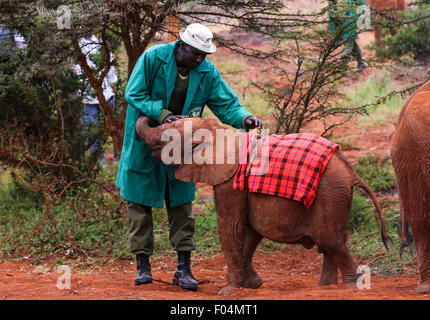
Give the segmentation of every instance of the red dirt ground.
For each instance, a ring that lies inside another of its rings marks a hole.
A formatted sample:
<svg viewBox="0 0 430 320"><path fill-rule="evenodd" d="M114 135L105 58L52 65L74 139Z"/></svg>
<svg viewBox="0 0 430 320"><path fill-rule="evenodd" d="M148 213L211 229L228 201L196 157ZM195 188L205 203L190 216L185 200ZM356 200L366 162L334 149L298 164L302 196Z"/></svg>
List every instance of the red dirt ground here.
<svg viewBox="0 0 430 320"><path fill-rule="evenodd" d="M370 289L360 289L355 286L344 285L318 286L322 257L315 249L307 250L300 246L289 246L269 253L256 252L254 264L264 283L259 289L238 289L230 296L226 297L216 294L226 283L226 275L224 259L222 255L211 257L193 259L193 274L201 282L197 292L187 291L170 284L176 264L175 257L165 257L152 262L153 276L155 280L152 284L138 286L134 286L135 266L129 261L121 260L108 267L94 267L90 270L76 270L71 267L71 276L70 289L59 290L56 282L63 273L57 273L57 269L14 262L5 262L0 264L0 299L18 300L22 299L29 300L135 300L273 300L395 300L405 299L412 300L422 299L430 300L430 295L421 295L416 292L417 276L406 274L395 277L371 276Z"/></svg>

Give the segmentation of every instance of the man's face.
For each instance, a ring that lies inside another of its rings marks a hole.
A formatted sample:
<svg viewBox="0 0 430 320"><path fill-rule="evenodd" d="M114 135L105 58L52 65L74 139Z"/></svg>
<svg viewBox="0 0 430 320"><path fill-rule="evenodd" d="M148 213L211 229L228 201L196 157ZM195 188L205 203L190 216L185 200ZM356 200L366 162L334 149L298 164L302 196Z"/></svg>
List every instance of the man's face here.
<svg viewBox="0 0 430 320"><path fill-rule="evenodd" d="M178 62L185 67L189 69L193 69L198 67L204 60L205 59L207 54L192 47L185 43L181 43L180 47L178 49L176 57Z"/></svg>

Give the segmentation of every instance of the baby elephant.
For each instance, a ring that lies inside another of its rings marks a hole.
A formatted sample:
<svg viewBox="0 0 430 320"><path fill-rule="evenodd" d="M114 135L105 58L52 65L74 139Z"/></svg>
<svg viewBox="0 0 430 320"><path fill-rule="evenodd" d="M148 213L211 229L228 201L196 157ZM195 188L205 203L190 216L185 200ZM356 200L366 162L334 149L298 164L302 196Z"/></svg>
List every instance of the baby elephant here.
<svg viewBox="0 0 430 320"><path fill-rule="evenodd" d="M341 272L343 283L355 284L358 277L357 266L348 251L346 244L350 212L353 194L353 186L358 186L364 189L373 201L381 222L382 238L386 247L386 241L389 237L380 207L373 192L360 178L342 153L337 148L333 153L322 175L316 190L312 205L307 209L302 202L273 195L251 192L247 189L241 191L233 188L234 180L241 162L240 156L243 144L248 138L246 133L232 130L228 131L214 119L187 118L153 128L149 124L150 119L142 116L138 121L136 127L138 134L149 146L153 151L152 156L166 163L166 159L172 160L172 154L179 154L175 148L183 142L184 146L177 160L170 163L178 167L175 173L177 179L187 182L200 182L214 186L214 193L218 218L219 235L228 270L228 284L218 292L227 296L238 287L257 288L263 283L252 265L253 254L263 237L277 242L293 244L297 242L310 249L316 244L323 255L323 265L319 285L338 284L338 268ZM288 136L275 136L280 140ZM236 139L230 139L229 132Z"/></svg>

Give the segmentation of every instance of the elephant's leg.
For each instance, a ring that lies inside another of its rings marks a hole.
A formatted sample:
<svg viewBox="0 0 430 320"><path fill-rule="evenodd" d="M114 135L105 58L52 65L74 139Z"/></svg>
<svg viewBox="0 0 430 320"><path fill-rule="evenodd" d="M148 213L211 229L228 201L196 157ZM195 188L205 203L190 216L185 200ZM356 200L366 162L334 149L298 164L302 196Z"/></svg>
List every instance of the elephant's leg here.
<svg viewBox="0 0 430 320"><path fill-rule="evenodd" d="M414 185L414 180L412 179L406 182L400 180L399 183L402 187L399 191L400 203L404 220L408 222L411 230L414 245L416 250L419 274L419 282L417 291L420 293L430 293L430 221L428 215L430 204L424 201L424 199L428 199L430 195L421 192L421 189L415 190L415 192L410 191Z"/></svg>
<svg viewBox="0 0 430 320"><path fill-rule="evenodd" d="M263 237L259 234L253 229L247 226L245 234L244 254L245 264L245 271L246 273L244 282L242 287L255 289L260 287L263 282L256 272L253 266L252 261L254 253L258 245Z"/></svg>
<svg viewBox="0 0 430 320"><path fill-rule="evenodd" d="M411 224L410 225L412 233L417 254L418 267L419 271L419 278L418 293L430 293L430 235L429 231L430 227L428 224L422 223L421 225Z"/></svg>
<svg viewBox="0 0 430 320"><path fill-rule="evenodd" d="M343 283L346 284L355 284L359 276L357 273L357 266L352 257L348 251L345 243L338 246L333 246L331 250L326 252L333 264L337 265L341 271Z"/></svg>
<svg viewBox="0 0 430 320"><path fill-rule="evenodd" d="M228 284L219 291L219 294L225 295L229 295L236 289L242 287L245 279L245 266L243 253L244 241L244 232L237 229L242 229L238 222L232 223L229 222L230 219L223 219L219 214L218 219L218 224L220 240L227 268L227 276ZM217 207L218 215L220 211Z"/></svg>
<svg viewBox="0 0 430 320"><path fill-rule="evenodd" d="M231 183L227 183L215 186L214 190L218 220L218 229L222 248L227 267L227 274L228 284L218 292L219 294L228 295L238 288L242 287L246 276L244 252L245 240L246 220L248 207L247 206L247 192L233 191Z"/></svg>
<svg viewBox="0 0 430 320"><path fill-rule="evenodd" d="M322 271L319 283L319 286L338 284L338 268L337 266L332 259L329 254L325 253L323 253L323 264Z"/></svg>

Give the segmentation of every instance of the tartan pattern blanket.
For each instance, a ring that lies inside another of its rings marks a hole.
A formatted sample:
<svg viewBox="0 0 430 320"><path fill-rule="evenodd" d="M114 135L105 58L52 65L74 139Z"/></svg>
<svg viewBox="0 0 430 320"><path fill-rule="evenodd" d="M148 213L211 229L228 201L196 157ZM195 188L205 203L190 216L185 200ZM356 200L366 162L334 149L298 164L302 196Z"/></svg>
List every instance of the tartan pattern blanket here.
<svg viewBox="0 0 430 320"><path fill-rule="evenodd" d="M233 189L241 191L247 189L251 192L255 192L282 197L302 202L306 209L310 208L314 200L320 179L333 153L338 149L338 145L322 137L308 133L304 133L284 135L273 135L262 137L259 151L257 156L251 160L251 168L248 175L247 168L249 164L250 154L254 151L252 146L256 141L256 134L248 133L242 148L239 167L233 180Z"/></svg>

